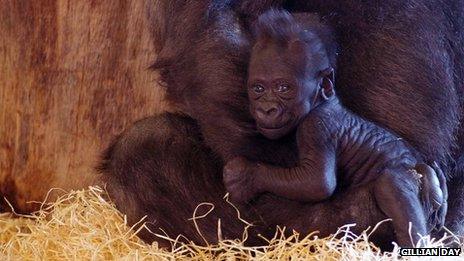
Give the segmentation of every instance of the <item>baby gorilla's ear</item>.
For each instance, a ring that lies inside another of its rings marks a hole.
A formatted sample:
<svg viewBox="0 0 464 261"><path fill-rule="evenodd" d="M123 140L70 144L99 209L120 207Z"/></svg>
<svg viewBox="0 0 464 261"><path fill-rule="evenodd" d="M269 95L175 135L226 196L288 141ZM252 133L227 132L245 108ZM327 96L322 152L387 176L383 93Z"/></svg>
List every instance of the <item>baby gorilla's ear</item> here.
<svg viewBox="0 0 464 261"><path fill-rule="evenodd" d="M322 71L321 71L320 75L322 79L321 80L322 95L326 100L333 96L335 94L334 85L335 80L334 69L330 67L326 69Z"/></svg>

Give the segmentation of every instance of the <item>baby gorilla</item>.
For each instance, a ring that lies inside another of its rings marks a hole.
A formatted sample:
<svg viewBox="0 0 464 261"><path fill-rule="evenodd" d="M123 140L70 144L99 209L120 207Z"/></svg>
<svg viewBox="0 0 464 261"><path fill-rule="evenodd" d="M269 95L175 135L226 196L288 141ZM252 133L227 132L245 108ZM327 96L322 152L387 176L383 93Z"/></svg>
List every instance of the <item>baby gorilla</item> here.
<svg viewBox="0 0 464 261"><path fill-rule="evenodd" d="M436 198L421 198L421 185L423 190L433 191L438 183L434 170L426 164L418 163L420 157L403 140L392 133L350 112L342 106L334 92L334 70L336 46L329 28L320 23L318 16L306 14L292 16L288 12L271 10L261 16L255 24L256 41L252 51L249 67L248 88L251 113L261 134L270 139L278 139L296 130L296 134L299 152L299 165L292 168L286 168L251 162L242 157L238 157L228 162L224 168L224 183L233 200L237 202L247 202L259 193L267 192L290 199L305 202L317 202L328 198L336 191L367 183L372 184L372 192L379 207L387 217L392 219L398 243L402 246L410 246L419 240L419 236L430 233L425 219L430 217L441 220L430 222L444 222L444 211L436 202L441 202L443 196L440 190L431 194ZM420 184L421 176L418 172L429 177ZM428 179L437 184L425 184Z"/></svg>

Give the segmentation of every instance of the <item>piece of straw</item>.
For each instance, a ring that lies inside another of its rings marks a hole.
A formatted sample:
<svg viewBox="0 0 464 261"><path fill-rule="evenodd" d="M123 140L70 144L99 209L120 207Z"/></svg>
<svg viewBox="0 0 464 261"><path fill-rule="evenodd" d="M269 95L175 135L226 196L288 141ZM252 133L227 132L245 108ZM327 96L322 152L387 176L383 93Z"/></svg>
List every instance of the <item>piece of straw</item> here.
<svg viewBox="0 0 464 261"><path fill-rule="evenodd" d="M286 228L277 228L274 238L266 239L268 244L264 246L250 247L244 246L243 240L247 235L245 230L244 238L235 240L221 240L218 244L202 246L192 243L186 244L178 238L170 238L165 235L156 235L172 242L172 250L160 249L156 243L147 244L137 237L137 233L146 228L143 219L133 226L129 226L126 219L108 199L106 192L98 187L90 187L85 190L72 191L50 204L43 203L39 211L30 215L0 214L0 260L159 260L396 260L400 258L396 249L391 253L383 253L367 240L373 229L356 236L349 230L353 225L344 226L333 236L321 239L314 233L304 237L295 232L286 238ZM440 240L423 239L427 247L439 247L444 245L444 240L453 237L449 236ZM209 210L199 216L193 213L192 222L204 218L215 205L203 202L198 208L206 206ZM218 235L221 239L220 223L218 223Z"/></svg>

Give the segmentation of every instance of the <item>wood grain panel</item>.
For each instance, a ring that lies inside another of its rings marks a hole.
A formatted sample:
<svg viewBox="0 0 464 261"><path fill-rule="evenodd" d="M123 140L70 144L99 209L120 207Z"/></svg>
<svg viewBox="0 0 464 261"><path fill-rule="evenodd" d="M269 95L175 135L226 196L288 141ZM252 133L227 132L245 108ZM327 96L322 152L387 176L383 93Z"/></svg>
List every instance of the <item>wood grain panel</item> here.
<svg viewBox="0 0 464 261"><path fill-rule="evenodd" d="M146 69L154 59L153 40L150 36L150 25L147 18L147 1L81 0L44 0L38 1L0 0L0 193L8 198L15 206L23 211L31 210L32 205L24 203L33 200L42 200L50 188L57 187L67 189L84 187L95 182L95 175L92 169L101 150L108 145L109 141L136 119L165 110L168 106L163 101L163 91L156 83L156 74Z"/></svg>

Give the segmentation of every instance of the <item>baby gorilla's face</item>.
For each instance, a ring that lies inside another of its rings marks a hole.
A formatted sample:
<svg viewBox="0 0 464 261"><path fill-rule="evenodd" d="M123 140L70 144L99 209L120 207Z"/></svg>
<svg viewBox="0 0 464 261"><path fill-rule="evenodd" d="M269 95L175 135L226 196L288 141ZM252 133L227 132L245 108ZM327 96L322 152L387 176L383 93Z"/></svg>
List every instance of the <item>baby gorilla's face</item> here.
<svg viewBox="0 0 464 261"><path fill-rule="evenodd" d="M315 79L302 79L305 77L299 77L298 73L293 64L285 53L280 53L270 48L252 53L248 73L249 73L247 86L250 103L250 112L256 122L258 131L266 137L270 139L277 139L282 137L294 130L304 116L307 115L311 107L312 98L315 94L319 82Z"/></svg>

